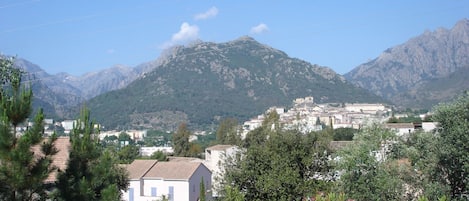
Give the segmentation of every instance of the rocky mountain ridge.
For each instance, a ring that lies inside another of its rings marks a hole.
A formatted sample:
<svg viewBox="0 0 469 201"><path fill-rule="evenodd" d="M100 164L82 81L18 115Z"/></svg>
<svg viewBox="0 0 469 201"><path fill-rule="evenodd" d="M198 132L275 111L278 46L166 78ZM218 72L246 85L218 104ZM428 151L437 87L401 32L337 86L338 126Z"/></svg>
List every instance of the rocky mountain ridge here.
<svg viewBox="0 0 469 201"><path fill-rule="evenodd" d="M344 75L347 79L361 87L368 89L374 93L387 99L399 106L414 108L422 107L427 109L436 103L448 100L461 91L469 89L469 85L453 86L449 87L444 85L435 86L431 84L442 80L446 80L455 73L468 75L469 71L469 20L464 19L456 23L457 24L451 29L440 28L434 31L427 31L421 35L413 38L402 44L388 49L375 59L361 65ZM449 90L455 93L441 93ZM434 88L424 87L430 85L434 86ZM455 83L460 81L453 80Z"/></svg>

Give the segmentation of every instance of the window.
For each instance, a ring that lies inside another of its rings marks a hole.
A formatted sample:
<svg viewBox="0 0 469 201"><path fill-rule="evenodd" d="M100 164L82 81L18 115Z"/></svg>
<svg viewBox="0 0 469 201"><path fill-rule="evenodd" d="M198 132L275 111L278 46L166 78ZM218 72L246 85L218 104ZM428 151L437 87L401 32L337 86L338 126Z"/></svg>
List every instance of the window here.
<svg viewBox="0 0 469 201"><path fill-rule="evenodd" d="M173 186L169 186L168 191L168 197L169 201L174 201L174 187Z"/></svg>
<svg viewBox="0 0 469 201"><path fill-rule="evenodd" d="M157 188L155 187L151 187L151 195L152 197L156 197L157 195Z"/></svg>
<svg viewBox="0 0 469 201"><path fill-rule="evenodd" d="M133 188L129 188L129 201L134 201L134 189Z"/></svg>

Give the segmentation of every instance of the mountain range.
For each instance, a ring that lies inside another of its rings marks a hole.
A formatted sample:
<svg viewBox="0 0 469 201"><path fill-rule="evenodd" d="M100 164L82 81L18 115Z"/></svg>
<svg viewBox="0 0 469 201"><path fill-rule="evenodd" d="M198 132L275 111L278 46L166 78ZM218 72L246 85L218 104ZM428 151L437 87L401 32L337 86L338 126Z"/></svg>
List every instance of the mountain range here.
<svg viewBox="0 0 469 201"><path fill-rule="evenodd" d="M426 31L423 34L413 38L402 44L385 50L381 55L371 61L358 66L348 73L344 75L347 79L361 87L368 89L374 93L392 102L397 106L411 108L429 108L438 103L447 101L453 98L457 94L469 89L469 20L464 19L456 23L457 24L451 29L440 28L434 31Z"/></svg>
<svg viewBox="0 0 469 201"><path fill-rule="evenodd" d="M133 67L117 65L102 71L88 73L82 76L73 76L66 73L51 75L29 61L18 58L16 64L27 71L35 94L35 107L42 107L52 116L63 118L75 118L79 107L85 105L91 108L93 117L109 128L149 128L174 129L178 123L184 121L196 125L209 125L224 117L235 117L241 120L247 119L261 113L271 106L289 106L292 100L299 97L314 96L316 102L386 102L402 108L422 108L429 109L437 103L449 100L469 87L469 21L463 18L450 30L441 28L434 31L428 31L402 44L388 49L376 58L355 68L343 76L339 75L329 68L306 62L289 56L281 51L260 43L247 36L224 43L198 42L185 46L176 46L165 51L158 59Z"/></svg>
<svg viewBox="0 0 469 201"><path fill-rule="evenodd" d="M179 123L183 121L195 125L209 125L224 117L235 117L241 120L246 120L263 112L271 106L289 106L296 97L314 96L317 102L381 102L381 98L353 85L329 68L323 67L290 57L281 51L260 43L249 37L245 36L230 42L222 43L201 42L186 46L175 47L168 52L164 61L150 68L151 70L124 88L100 95L88 101L87 104L94 113L98 121L113 128L118 126L152 128L175 129Z"/></svg>

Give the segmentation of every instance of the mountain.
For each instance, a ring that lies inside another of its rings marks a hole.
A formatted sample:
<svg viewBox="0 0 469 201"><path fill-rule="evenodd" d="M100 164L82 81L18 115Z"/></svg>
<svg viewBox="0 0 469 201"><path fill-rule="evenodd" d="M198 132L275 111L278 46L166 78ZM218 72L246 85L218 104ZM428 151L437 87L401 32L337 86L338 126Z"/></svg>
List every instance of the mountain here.
<svg viewBox="0 0 469 201"><path fill-rule="evenodd" d="M163 58L153 62L146 63L142 68L153 69L124 88L99 95L87 102L96 120L108 128L154 128L171 130L175 129L180 122L184 121L196 126L209 125L223 117L235 117L241 120L245 120L265 111L270 106L290 106L292 100L299 97L314 96L316 102L382 102L382 99L348 82L344 78L328 68L315 65L295 58L291 58L283 52L262 44L249 37L242 37L236 40L224 43L199 42L186 47L182 46L175 47L165 52Z"/></svg>
<svg viewBox="0 0 469 201"><path fill-rule="evenodd" d="M21 58L15 58L15 66L24 70L26 74L24 81L32 86L34 96L33 105L34 108L43 108L45 113L48 117L53 117L62 116L69 113L69 109L84 101L80 94L80 91L73 87L64 83L56 76L51 75L35 64Z"/></svg>
<svg viewBox="0 0 469 201"><path fill-rule="evenodd" d="M100 71L87 73L79 77L70 75L66 73L60 73L55 77L60 77L62 82L66 85L72 86L79 91L80 96L84 99L89 99L106 92L122 88L126 86L138 77L138 73L134 68L128 67L121 65L117 65L110 68L105 69Z"/></svg>
<svg viewBox="0 0 469 201"><path fill-rule="evenodd" d="M399 106L413 108L424 108L428 109L437 103L447 101L465 90L469 89L467 78L469 77L469 20L464 19L456 23L457 24L450 30L440 28L432 32L428 31L419 36L413 38L403 44L388 49L376 58L355 68L343 76L359 86L369 90L378 95L389 100Z"/></svg>

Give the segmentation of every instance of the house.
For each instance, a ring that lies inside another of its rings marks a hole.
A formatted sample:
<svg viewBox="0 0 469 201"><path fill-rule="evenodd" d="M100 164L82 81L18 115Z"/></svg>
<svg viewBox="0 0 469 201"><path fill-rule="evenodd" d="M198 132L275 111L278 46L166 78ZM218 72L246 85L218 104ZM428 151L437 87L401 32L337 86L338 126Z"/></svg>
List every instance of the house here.
<svg viewBox="0 0 469 201"><path fill-rule="evenodd" d="M412 123L386 123L385 126L385 128L388 128L392 130L396 131L398 136L402 136L414 132L415 128L415 125Z"/></svg>
<svg viewBox="0 0 469 201"><path fill-rule="evenodd" d="M202 162L187 162L183 161L171 162L159 162L156 160L135 160L130 164L125 167L129 173L129 188L123 194L122 199L130 201L148 201L161 199L164 197L172 201L177 201L181 200L194 201L198 200L200 196L201 181L203 180L205 189L211 189L211 172ZM204 195L208 201L211 199L211 192L206 190Z"/></svg>
<svg viewBox="0 0 469 201"><path fill-rule="evenodd" d="M52 156L52 166L57 168L57 169L51 172L45 180L44 183L48 184L52 184L56 182L57 181L58 171L65 171L67 167L67 165L69 158L70 147L71 145L69 137L58 137L54 143L55 148L57 149L57 153L56 154ZM42 157L43 155L41 151L41 144L31 147L31 151L34 152L35 157L38 158ZM43 139L46 140L48 139Z"/></svg>
<svg viewBox="0 0 469 201"><path fill-rule="evenodd" d="M225 161L226 159L231 157L231 158L235 157L236 153L238 153L239 149L237 146L231 145L216 145L206 148L205 153L205 159L204 164L209 168L212 173L212 194L214 197L218 196L218 192L217 191L220 186L220 184L219 179L223 178Z"/></svg>

